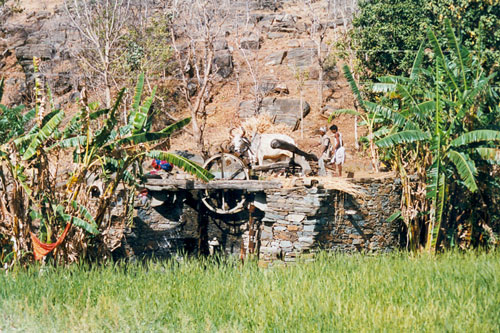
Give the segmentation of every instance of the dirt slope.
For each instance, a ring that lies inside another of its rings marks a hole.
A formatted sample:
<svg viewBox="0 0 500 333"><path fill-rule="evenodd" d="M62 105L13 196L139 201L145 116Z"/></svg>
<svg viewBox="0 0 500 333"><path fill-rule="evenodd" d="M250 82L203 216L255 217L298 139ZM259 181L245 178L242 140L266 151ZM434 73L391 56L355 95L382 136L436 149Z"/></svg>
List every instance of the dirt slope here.
<svg viewBox="0 0 500 333"><path fill-rule="evenodd" d="M7 6L17 6L17 11L10 14L3 24L4 28L0 34L0 75L7 78L6 104L15 104L23 101L29 94L29 76L24 74L29 68L29 57L49 44L49 53L43 67L51 85L55 86L59 90L58 101L63 108L71 106L77 93L79 76L74 65L74 59L68 58L68 48L72 41L58 40L68 36L64 19L63 0L50 0L38 1L26 0L7 1ZM260 37L260 48L247 51L252 60L253 69L261 83L270 81L288 88L288 94L278 94L269 91L264 97L288 98L298 99L300 95L299 82L297 75L298 67L294 65L290 56L299 50L307 50L315 47L307 28L311 21L305 7L290 1L282 1L281 6L275 10L253 10L251 14L258 17L249 29ZM205 136L207 143L214 148L229 138L229 128L243 125L245 120L240 117L239 106L242 101L252 100L253 81L250 70L238 49L236 34L229 24L227 41L233 58L234 67L232 76L215 83L213 101L206 107L209 111ZM306 59L306 65L301 68L308 77L303 82L302 97L310 106L310 112L303 120L303 133L300 126L293 132L291 128L279 127L281 131L289 133L301 149L319 153L319 136L316 130L320 127L329 125L326 120L329 112L321 112L325 104L333 109L353 108L353 96L345 79L341 73L335 79L327 79L329 88L325 84L324 93L330 98L321 106L318 95L317 62L313 59ZM354 122L352 116L340 116L334 122L343 134L347 153L345 171L355 171L357 176L364 176L370 168L368 159L364 153L356 152L354 148ZM324 47L328 50L343 27L337 17L333 17L323 22L337 22L327 32L327 36L324 41ZM183 133L172 140L172 148L179 149L196 150L189 133ZM284 50L287 54L280 64L269 65L269 56ZM326 1L318 1L313 4L319 14L326 5ZM188 115L187 110L178 110L175 116L180 117ZM343 62L337 58L337 72L340 68ZM24 51L26 59L20 58L19 51ZM17 32L21 37L12 37ZM16 41L20 46L12 46Z"/></svg>

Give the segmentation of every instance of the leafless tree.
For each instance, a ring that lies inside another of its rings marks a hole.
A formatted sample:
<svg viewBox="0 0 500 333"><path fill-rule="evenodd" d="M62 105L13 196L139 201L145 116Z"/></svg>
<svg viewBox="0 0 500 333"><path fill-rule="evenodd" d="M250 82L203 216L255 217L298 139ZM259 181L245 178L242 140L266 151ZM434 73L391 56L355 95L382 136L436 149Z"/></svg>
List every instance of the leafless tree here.
<svg viewBox="0 0 500 333"><path fill-rule="evenodd" d="M180 74L181 82L181 89L191 114L193 134L198 148L205 153L206 148L203 136L207 118L206 106L212 96L213 84L217 70L214 65L215 49L215 43L224 36L223 25L231 10L231 0L173 0L171 10L171 40ZM196 89L193 97L193 83Z"/></svg>
<svg viewBox="0 0 500 333"><path fill-rule="evenodd" d="M262 81L258 63L258 54L259 48L253 49L248 49L242 46L242 41L245 35L250 36L251 35L259 41L260 41L260 31L253 26L249 25L250 16L249 1L247 0L246 3L246 22L240 32L240 27L236 19L236 32L234 35L234 41L239 53L243 59L247 68L253 84L252 87L252 94L254 97L254 114L258 113L262 102L263 96L261 92L261 85Z"/></svg>
<svg viewBox="0 0 500 333"><path fill-rule="evenodd" d="M309 38L314 44L316 49L315 53L319 68L318 85L318 100L320 107L324 104L323 94L324 83L325 61L329 56L332 49L331 44L326 42L329 27L328 24L328 7L323 9L323 3L311 0L300 0L303 10L304 16L307 21L307 31Z"/></svg>
<svg viewBox="0 0 500 333"><path fill-rule="evenodd" d="M93 74L99 76L102 80L104 88L106 106L110 108L111 102L111 90L113 82L113 77L114 65L119 59L124 51L119 45L124 33L126 26L130 23L129 19L131 12L131 0L65 0L65 9L71 21L72 25L79 33L84 42L76 51L77 56L82 65L86 68Z"/></svg>
<svg viewBox="0 0 500 333"><path fill-rule="evenodd" d="M353 16L358 9L357 0L328 0L328 17L332 19L335 22L336 26L334 30L336 40L341 42L344 46L343 50L346 54L345 58L346 58L355 78L358 79L358 76L355 70L354 62L355 56L355 52L351 46L351 41L350 32L352 28L352 24L351 24ZM358 126L358 117L354 116L354 123L355 149L359 151ZM355 104L356 109L359 107Z"/></svg>

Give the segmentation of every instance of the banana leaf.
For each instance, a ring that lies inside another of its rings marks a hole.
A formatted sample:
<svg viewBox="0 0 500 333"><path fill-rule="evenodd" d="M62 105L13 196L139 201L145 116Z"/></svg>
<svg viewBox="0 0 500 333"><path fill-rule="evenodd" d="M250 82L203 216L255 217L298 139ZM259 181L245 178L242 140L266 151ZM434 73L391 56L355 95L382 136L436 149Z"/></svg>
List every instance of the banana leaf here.
<svg viewBox="0 0 500 333"><path fill-rule="evenodd" d="M460 177L464 182L465 186L473 193L478 189L475 177L477 176L477 170L474 162L468 155L452 150L450 150L447 155L448 157L454 165L457 170Z"/></svg>
<svg viewBox="0 0 500 333"><path fill-rule="evenodd" d="M385 148L394 146L400 144L405 143L409 143L419 141L428 140L431 138L429 133L418 130L406 130L404 131L398 132L387 136L375 142L378 147Z"/></svg>
<svg viewBox="0 0 500 333"><path fill-rule="evenodd" d="M145 155L152 158L166 161L176 166L181 168L185 171L189 173L194 175L200 179L207 182L216 177L201 166L194 162L188 159L175 154L170 153L162 151L152 150L154 151L147 152Z"/></svg>
<svg viewBox="0 0 500 333"><path fill-rule="evenodd" d="M36 135L32 140L26 151L24 153L22 157L23 160L27 160L31 158L35 155L37 150L43 142L45 142L53 133L64 117L64 111L56 111L51 113L44 117L44 121L42 124L42 128L38 131ZM49 120L45 121L48 116Z"/></svg>

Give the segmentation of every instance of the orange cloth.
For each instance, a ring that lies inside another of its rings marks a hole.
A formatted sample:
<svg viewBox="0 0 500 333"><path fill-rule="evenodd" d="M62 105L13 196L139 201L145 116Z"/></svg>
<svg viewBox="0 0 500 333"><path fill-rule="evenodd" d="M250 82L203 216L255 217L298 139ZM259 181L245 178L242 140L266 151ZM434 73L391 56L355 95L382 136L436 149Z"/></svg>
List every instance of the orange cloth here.
<svg viewBox="0 0 500 333"><path fill-rule="evenodd" d="M67 224L63 232L56 242L51 244L42 243L36 236L36 235L30 232L32 241L33 243L33 249L34 255L36 260L40 260L48 254L59 245L63 242L71 226L71 223L67 223Z"/></svg>

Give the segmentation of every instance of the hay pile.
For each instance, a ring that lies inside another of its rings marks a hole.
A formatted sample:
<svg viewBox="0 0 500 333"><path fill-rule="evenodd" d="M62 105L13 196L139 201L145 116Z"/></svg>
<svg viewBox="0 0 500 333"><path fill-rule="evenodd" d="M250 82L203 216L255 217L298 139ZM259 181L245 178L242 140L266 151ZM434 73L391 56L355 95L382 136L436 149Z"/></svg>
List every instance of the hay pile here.
<svg viewBox="0 0 500 333"><path fill-rule="evenodd" d="M282 182L283 188L293 188L298 186L302 186L305 182L316 181L324 188L327 189L340 191L356 197L364 198L365 194L362 187L356 184L352 183L349 179L340 177L309 177L305 178L295 177L290 177L288 178L279 176L281 177L275 177L269 179L278 180Z"/></svg>
<svg viewBox="0 0 500 333"><path fill-rule="evenodd" d="M254 133L277 133L290 135L292 133L292 129L288 126L284 124L274 124L271 117L267 114L262 114L255 117L250 118L244 121L241 125L245 130L248 136L252 135Z"/></svg>

